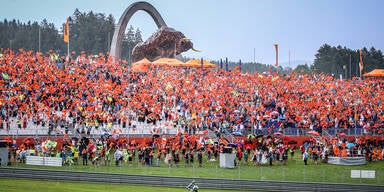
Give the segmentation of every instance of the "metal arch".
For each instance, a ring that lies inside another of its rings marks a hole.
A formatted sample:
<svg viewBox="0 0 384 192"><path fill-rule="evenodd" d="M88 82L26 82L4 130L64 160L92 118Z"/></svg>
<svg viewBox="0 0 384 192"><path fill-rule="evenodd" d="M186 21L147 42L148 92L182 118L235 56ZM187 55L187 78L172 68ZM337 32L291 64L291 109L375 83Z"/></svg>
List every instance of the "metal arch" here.
<svg viewBox="0 0 384 192"><path fill-rule="evenodd" d="M116 59L120 59L121 54L122 42L124 35L125 30L130 19L134 13L140 10L142 10L146 12L152 17L156 24L159 29L163 26L167 26L160 14L157 10L155 10L157 9L147 2L138 2L131 4L124 12L120 18L118 23L115 29L111 44L110 53L111 56Z"/></svg>

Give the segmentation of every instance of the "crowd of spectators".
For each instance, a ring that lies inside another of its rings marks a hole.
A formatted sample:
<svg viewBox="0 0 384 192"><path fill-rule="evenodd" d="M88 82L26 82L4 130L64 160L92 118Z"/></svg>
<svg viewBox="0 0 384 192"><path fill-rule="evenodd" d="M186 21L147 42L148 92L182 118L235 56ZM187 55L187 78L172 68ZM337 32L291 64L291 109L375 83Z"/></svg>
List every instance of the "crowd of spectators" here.
<svg viewBox="0 0 384 192"><path fill-rule="evenodd" d="M384 117L382 101L384 82L379 79L365 79L341 80L322 74L309 74L272 75L243 73L239 70L230 71L177 68L150 68L147 73L133 73L130 68L115 62L103 54L87 56L83 52L78 56L59 65L57 61L41 53L21 50L17 51L2 50L0 65L2 75L0 88L1 128L8 128L10 116L16 118L19 128L27 128L27 119L33 119L34 124L48 124L52 128L56 126L72 127L76 124L80 127L95 128L102 126L108 128L114 123L120 123L124 129L134 119L141 121L154 122L164 119L170 120L182 129L191 133L208 128L227 129L232 131L257 130L265 129L272 130L294 127L302 129L313 129L321 133L322 130L332 128L347 129L358 126L364 128L365 133L382 133Z"/></svg>
<svg viewBox="0 0 384 192"><path fill-rule="evenodd" d="M27 121L31 119L35 125L47 125L52 130L58 126L64 127L66 135L71 128L79 131L102 128L111 131L113 124L119 124L123 129L132 127L131 121L136 121L156 124L157 121L164 120L170 121L178 132L190 135L196 135L207 128L224 134L228 131L241 133L267 131L267 135L280 132L289 126L303 130L314 130L318 132L332 128L346 130L360 126L366 134L382 134L384 119L383 105L384 85L382 79L362 79L342 80L323 74L303 74L293 73L286 75L273 74L243 73L238 69L230 71L194 68L160 67L150 67L146 73L135 73L123 62L115 61L106 55L87 55L83 51L77 56L61 57L56 53L50 51L51 56L42 53L22 50L14 51L2 49L0 57L0 129L8 129L12 118L16 119L18 127L28 129ZM290 147L270 143L263 148L247 149L242 146L235 153L246 151L247 161L252 157L252 161L265 163L265 158L287 160ZM180 145L164 148L166 159L173 160L175 164L188 154L188 162L198 156L199 146L191 143L184 149L182 144L185 140L178 133ZM102 148L97 156L89 152L98 149L89 149L88 144L79 145L78 151L81 157L84 147L93 158L105 153L112 146L101 142ZM142 146L141 152L144 163L153 164L154 161L147 157L157 157L149 146ZM115 144L115 158L120 161L134 152L123 151L127 146ZM213 144L206 151L211 158L217 155L219 149ZM243 154L237 158L244 159ZM160 128L154 127L154 132ZM176 157L180 153L182 157Z"/></svg>

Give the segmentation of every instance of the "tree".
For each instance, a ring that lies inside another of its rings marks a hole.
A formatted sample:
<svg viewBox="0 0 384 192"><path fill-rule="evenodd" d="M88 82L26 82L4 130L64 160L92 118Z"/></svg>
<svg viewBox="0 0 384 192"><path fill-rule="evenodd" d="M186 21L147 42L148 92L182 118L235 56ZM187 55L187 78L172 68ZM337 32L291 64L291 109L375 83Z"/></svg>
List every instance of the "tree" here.
<svg viewBox="0 0 384 192"><path fill-rule="evenodd" d="M131 24L124 36L122 46L122 51L121 58L127 60L130 65L131 61L131 57L133 49L136 45L137 44L142 42L142 39L141 32L138 28L135 33L135 30Z"/></svg>
<svg viewBox="0 0 384 192"><path fill-rule="evenodd" d="M299 65L295 68L294 72L295 71L298 73L304 74L308 74L312 73L313 69L306 64L302 64L304 65Z"/></svg>
<svg viewBox="0 0 384 192"><path fill-rule="evenodd" d="M143 41L141 33L142 32L138 29L137 28L134 36L134 43L135 45L139 43L142 43Z"/></svg>
<svg viewBox="0 0 384 192"><path fill-rule="evenodd" d="M328 74L332 74L336 75L341 74L347 78L351 78L360 75L359 60L360 60L359 51L357 50L352 50L348 48L339 46L333 47L327 44L322 45L315 56L314 66L317 72L320 72ZM377 50L372 46L369 51L365 46L362 50L363 54L363 58L364 68L362 72L365 73L377 68L384 68L384 58L382 52L379 50Z"/></svg>

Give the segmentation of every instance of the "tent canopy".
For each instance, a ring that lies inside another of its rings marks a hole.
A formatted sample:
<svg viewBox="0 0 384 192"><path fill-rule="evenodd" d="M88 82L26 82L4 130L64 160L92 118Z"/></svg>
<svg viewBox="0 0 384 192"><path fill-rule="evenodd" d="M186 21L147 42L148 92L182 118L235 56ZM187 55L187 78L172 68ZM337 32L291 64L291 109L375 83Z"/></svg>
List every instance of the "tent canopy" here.
<svg viewBox="0 0 384 192"><path fill-rule="evenodd" d="M151 60L150 62L147 58L144 58L132 64L133 66L136 65L142 65L142 64L146 65L150 65L151 64Z"/></svg>
<svg viewBox="0 0 384 192"><path fill-rule="evenodd" d="M161 66L165 65L170 66L183 66L185 63L177 59L173 58L161 58L157 60L152 62L153 65L157 66Z"/></svg>
<svg viewBox="0 0 384 192"><path fill-rule="evenodd" d="M132 70L135 72L145 72L149 69L148 68L152 63L146 58L143 59L138 61L134 63L132 63Z"/></svg>
<svg viewBox="0 0 384 192"><path fill-rule="evenodd" d="M364 74L363 76L366 77L384 77L384 69L375 69L370 72Z"/></svg>
<svg viewBox="0 0 384 192"><path fill-rule="evenodd" d="M186 63L187 68L188 67L201 67L201 59L192 59L188 61ZM203 67L206 68L215 68L218 67L214 64L209 62L210 61L204 60L203 61Z"/></svg>
<svg viewBox="0 0 384 192"><path fill-rule="evenodd" d="M150 66L163 66L182 67L187 67L198 68L202 66L202 62L204 68L214 68L218 67L214 64L206 60L196 59L192 59L185 63L177 59L173 58L161 58L156 60L152 62L150 61L146 58L143 59L134 63L132 63L132 70L135 72L146 72Z"/></svg>

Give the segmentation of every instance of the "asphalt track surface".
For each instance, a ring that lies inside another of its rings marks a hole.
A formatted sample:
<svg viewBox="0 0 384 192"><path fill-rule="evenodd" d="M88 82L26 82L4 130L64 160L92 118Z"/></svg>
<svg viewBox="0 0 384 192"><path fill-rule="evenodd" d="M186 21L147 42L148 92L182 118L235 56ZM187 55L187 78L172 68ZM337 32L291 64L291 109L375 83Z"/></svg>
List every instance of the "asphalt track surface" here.
<svg viewBox="0 0 384 192"><path fill-rule="evenodd" d="M220 189L243 190L281 191L338 191L351 192L355 191L364 192L384 192L384 185L349 184L323 183L282 182L274 181L239 180L220 179L200 178L190 178L182 177L160 176L135 175L121 174L86 172L60 171L50 170L34 169L18 168L0 167L0 178L18 178L40 180L67 181L103 183L152 186L173 187L184 187L193 180L195 180L201 190L206 189Z"/></svg>

